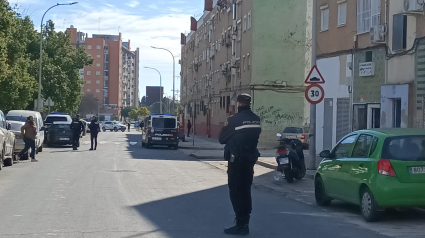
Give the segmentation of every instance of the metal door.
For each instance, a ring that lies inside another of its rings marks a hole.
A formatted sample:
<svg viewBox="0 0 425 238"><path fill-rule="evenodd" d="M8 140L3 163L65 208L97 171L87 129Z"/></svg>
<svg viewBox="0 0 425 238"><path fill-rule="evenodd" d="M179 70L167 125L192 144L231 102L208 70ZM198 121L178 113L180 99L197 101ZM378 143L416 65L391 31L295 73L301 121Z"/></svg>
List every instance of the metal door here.
<svg viewBox="0 0 425 238"><path fill-rule="evenodd" d="M331 98L328 98L324 99L324 117L323 136L323 150L331 150L332 148L333 128L333 99Z"/></svg>
<svg viewBox="0 0 425 238"><path fill-rule="evenodd" d="M349 118L350 102L349 98L339 98L337 99L337 103L336 132L336 143L340 140L346 135L351 132L350 127L350 122Z"/></svg>

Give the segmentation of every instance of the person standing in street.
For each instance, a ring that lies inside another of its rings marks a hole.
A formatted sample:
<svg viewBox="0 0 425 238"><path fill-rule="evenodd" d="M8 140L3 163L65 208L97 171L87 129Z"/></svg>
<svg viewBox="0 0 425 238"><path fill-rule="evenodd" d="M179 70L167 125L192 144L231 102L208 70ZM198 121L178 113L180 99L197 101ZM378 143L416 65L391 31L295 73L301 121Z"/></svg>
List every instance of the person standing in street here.
<svg viewBox="0 0 425 238"><path fill-rule="evenodd" d="M128 132L130 132L131 123L129 121L128 124Z"/></svg>
<svg viewBox="0 0 425 238"><path fill-rule="evenodd" d="M73 132L73 150L77 150L79 146L79 141L81 134L81 133L84 129L84 125L83 124L80 120L80 116L78 113L75 118L74 117L70 127Z"/></svg>
<svg viewBox="0 0 425 238"><path fill-rule="evenodd" d="M37 134L37 128L35 124L33 116L29 116L27 119L26 123L21 127L21 133L24 137L23 140L25 144L25 145L24 149L17 155L21 158L31 147L31 154L30 152L31 162L37 162L39 161L35 159L35 142Z"/></svg>
<svg viewBox="0 0 425 238"><path fill-rule="evenodd" d="M242 94L237 97L238 107L238 113L230 117L221 131L219 137L220 144L225 144L224 152L225 158L228 162L228 183L230 198L236 218L236 225L224 230L224 234L235 235L245 235L249 234L249 222L252 209L251 188L253 180L254 170L254 166L259 156L259 152L257 147L261 130L260 117L251 111L251 96L248 94Z"/></svg>
<svg viewBox="0 0 425 238"><path fill-rule="evenodd" d="M189 118L187 125L187 129L188 129L187 133L187 137L190 137L190 133L192 126L190 119Z"/></svg>
<svg viewBox="0 0 425 238"><path fill-rule="evenodd" d="M97 118L94 116L93 115L91 122L89 126L91 138L91 146L90 150L93 150L93 144L95 145L94 148L95 151L97 148L97 140L98 134L100 130L100 126L98 120L97 122ZM96 143L93 143L94 142Z"/></svg>

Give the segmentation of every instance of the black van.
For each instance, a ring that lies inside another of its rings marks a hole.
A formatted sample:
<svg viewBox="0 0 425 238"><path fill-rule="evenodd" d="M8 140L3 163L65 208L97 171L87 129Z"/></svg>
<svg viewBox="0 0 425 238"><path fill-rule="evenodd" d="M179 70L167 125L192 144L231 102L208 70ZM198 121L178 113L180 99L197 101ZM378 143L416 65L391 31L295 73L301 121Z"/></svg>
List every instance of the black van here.
<svg viewBox="0 0 425 238"><path fill-rule="evenodd" d="M162 145L167 146L176 150L178 149L179 138L178 135L179 134L178 121L176 116L174 116L163 114L152 114L145 117L144 120L144 127L142 127L142 146L149 148L155 145Z"/></svg>

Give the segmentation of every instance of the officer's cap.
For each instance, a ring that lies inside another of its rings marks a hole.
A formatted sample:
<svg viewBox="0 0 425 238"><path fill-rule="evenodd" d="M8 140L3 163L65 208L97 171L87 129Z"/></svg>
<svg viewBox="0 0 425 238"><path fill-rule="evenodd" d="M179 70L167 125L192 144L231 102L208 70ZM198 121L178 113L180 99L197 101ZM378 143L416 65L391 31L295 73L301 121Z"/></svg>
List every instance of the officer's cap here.
<svg viewBox="0 0 425 238"><path fill-rule="evenodd" d="M250 104L251 102L251 96L249 94L243 93L244 94L240 94L237 98L237 102L239 102L243 104Z"/></svg>

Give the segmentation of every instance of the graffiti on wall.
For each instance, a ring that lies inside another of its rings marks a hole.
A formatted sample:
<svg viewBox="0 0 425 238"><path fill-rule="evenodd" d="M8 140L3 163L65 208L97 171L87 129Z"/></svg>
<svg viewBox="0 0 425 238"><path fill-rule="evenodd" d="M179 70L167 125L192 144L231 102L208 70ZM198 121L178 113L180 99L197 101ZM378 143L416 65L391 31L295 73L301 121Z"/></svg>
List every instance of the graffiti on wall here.
<svg viewBox="0 0 425 238"><path fill-rule="evenodd" d="M282 108L276 108L273 106L268 107L262 106L255 110L255 112L260 118L262 122L262 126L265 127L273 127L279 125L279 126L298 125L302 125L304 121L304 118L302 113L296 112L284 112L283 113Z"/></svg>

